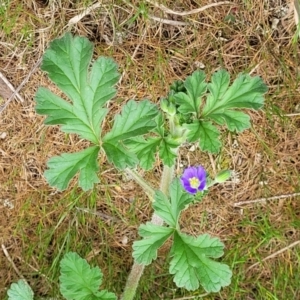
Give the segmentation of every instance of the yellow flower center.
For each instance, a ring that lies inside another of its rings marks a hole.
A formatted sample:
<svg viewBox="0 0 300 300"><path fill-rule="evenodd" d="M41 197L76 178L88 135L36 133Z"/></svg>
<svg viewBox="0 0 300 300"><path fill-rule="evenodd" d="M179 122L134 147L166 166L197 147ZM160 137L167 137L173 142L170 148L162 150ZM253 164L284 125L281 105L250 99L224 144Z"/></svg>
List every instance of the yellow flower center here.
<svg viewBox="0 0 300 300"><path fill-rule="evenodd" d="M199 185L200 187L200 182L198 178L197 177L193 177L189 179L190 185L193 189L198 189Z"/></svg>

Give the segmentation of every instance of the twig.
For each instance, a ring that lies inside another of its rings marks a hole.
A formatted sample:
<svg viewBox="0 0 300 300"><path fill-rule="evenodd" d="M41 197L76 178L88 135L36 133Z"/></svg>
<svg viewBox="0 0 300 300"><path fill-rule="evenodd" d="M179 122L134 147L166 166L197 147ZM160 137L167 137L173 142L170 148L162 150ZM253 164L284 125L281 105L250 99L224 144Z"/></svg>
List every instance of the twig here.
<svg viewBox="0 0 300 300"><path fill-rule="evenodd" d="M185 16L198 13L210 8L222 5L237 5L233 3L228 1L224 1L215 3L213 3L203 6L199 8L188 11L182 12L174 11L161 4L158 3L150 0L145 0L149 3L162 10L166 13L172 14L174 15Z"/></svg>
<svg viewBox="0 0 300 300"><path fill-rule="evenodd" d="M24 279L26 281L24 277L18 269L10 256L4 244L1 244L2 249L7 259L11 264L17 274L18 274L19 278Z"/></svg>
<svg viewBox="0 0 300 300"><path fill-rule="evenodd" d="M8 105L22 88L28 81L30 77L36 69L40 64L42 60L42 57L38 59L38 60L28 74L17 88L12 94L9 98L4 104L0 106L0 115L3 112Z"/></svg>
<svg viewBox="0 0 300 300"><path fill-rule="evenodd" d="M275 200L284 199L292 197L300 196L300 193L292 193L294 194L289 194L276 196L272 197L265 198L261 198L253 200L237 202L232 205L235 207L236 207L249 204L258 203L265 203L266 201Z"/></svg>
<svg viewBox="0 0 300 300"><path fill-rule="evenodd" d="M254 267L260 264L260 263L265 261L278 255L279 254L280 254L289 249L299 244L300 242L300 240L297 241L282 249L281 249L278 251L266 257L260 262L258 262L250 266L246 271L248 271Z"/></svg>

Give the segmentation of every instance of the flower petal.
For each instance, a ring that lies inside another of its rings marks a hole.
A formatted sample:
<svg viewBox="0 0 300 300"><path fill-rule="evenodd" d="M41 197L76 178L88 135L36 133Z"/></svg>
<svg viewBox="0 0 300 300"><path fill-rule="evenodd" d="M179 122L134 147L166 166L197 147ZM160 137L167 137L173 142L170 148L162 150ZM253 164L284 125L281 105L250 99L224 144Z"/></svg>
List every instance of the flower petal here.
<svg viewBox="0 0 300 300"><path fill-rule="evenodd" d="M198 176L197 175L197 169L194 167L189 167L187 168L186 168L183 174L183 177L188 178L188 179L194 177Z"/></svg>
<svg viewBox="0 0 300 300"><path fill-rule="evenodd" d="M185 189L188 193L195 194L197 193L197 189L192 188L190 185L187 185L183 187L185 188Z"/></svg>
<svg viewBox="0 0 300 300"><path fill-rule="evenodd" d="M205 169L201 166L200 165L197 169L197 178L202 181L204 179L206 179L206 173Z"/></svg>
<svg viewBox="0 0 300 300"><path fill-rule="evenodd" d="M203 191L205 188L206 184L206 180L202 180L199 187L198 186L198 191Z"/></svg>

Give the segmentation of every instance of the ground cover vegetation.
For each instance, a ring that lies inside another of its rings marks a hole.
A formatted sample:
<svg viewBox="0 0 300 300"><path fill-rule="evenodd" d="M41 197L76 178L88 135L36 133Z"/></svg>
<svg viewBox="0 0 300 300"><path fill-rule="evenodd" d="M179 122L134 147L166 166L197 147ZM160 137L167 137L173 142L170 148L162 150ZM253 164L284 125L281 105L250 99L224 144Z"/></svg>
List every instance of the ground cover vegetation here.
<svg viewBox="0 0 300 300"><path fill-rule="evenodd" d="M84 149L88 144L75 135L63 133L56 127L44 127L43 118L36 115L33 98L38 86L46 86L57 94L61 93L38 68L38 63L50 41L69 30L74 34L85 36L95 44L94 57L104 55L112 57L118 64L122 75L119 81L117 98L109 104L112 114L120 112L124 101L146 98L158 103L162 95L166 95L172 81L183 79L200 69L211 75L217 70L225 69L235 78L238 73L246 71L261 76L269 88L263 112L250 112L253 128L239 135L222 130L223 147L218 154L204 154L196 146L180 149L176 172L179 176L187 166L201 164L214 177L220 170L228 168L235 172L230 181L218 186L214 186L202 202L183 212L180 224L185 233L196 236L205 232L220 238L225 243L225 256L222 260L233 269L232 284L217 293L204 295L204 290L188 291L177 288L168 272L168 244L159 250L157 261L145 270L136 299L297 299L299 295L299 193L299 141L298 46L295 23L288 3L281 1L260 2L246 1L218 2L215 6L204 7L212 3L204 1L165 1L158 3L151 1L112 1L102 3L62 1L4 1L0 8L1 55L0 60L1 73L16 87L20 87L20 100L8 102L6 84L1 84L3 103L0 122L1 146L1 222L0 287L1 299L5 298L7 287L20 278L26 279L38 297L59 297L59 262L67 251L76 251L92 265L100 266L105 278L102 287L120 295L132 263L132 242L136 239L138 225L150 219L152 208L139 187L122 172L117 172L103 156L100 162L100 183L87 193L78 188L74 180L64 193L49 187L43 175L46 161L52 156ZM162 166L158 160L155 165L155 173L139 170L153 186L157 188ZM102 126L103 131L109 131L111 125L109 121Z"/></svg>

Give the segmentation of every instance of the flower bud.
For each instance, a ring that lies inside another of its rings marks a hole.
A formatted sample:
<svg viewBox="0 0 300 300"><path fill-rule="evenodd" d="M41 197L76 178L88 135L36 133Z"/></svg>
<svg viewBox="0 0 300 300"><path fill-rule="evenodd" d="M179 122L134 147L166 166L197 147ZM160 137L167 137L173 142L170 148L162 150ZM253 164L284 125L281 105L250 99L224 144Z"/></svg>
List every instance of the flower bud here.
<svg viewBox="0 0 300 300"><path fill-rule="evenodd" d="M176 108L174 104L172 103L170 103L168 109L168 113L170 116L174 116L176 113Z"/></svg>
<svg viewBox="0 0 300 300"><path fill-rule="evenodd" d="M171 103L176 103L175 100L174 94L172 94L170 93L168 97L168 101Z"/></svg>
<svg viewBox="0 0 300 300"><path fill-rule="evenodd" d="M220 172L220 174L219 172L215 178L215 183L222 183L229 179L230 178L232 173L231 170L224 170Z"/></svg>
<svg viewBox="0 0 300 300"><path fill-rule="evenodd" d="M162 111L166 112L164 113L168 113L168 111L169 101L165 98L163 98L162 100L161 98L160 104Z"/></svg>
<svg viewBox="0 0 300 300"><path fill-rule="evenodd" d="M170 90L175 93L181 92L185 92L186 88L185 90L184 82L180 80L177 80L173 82L170 87Z"/></svg>

